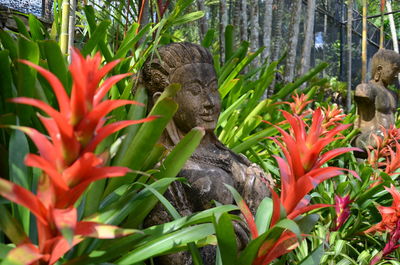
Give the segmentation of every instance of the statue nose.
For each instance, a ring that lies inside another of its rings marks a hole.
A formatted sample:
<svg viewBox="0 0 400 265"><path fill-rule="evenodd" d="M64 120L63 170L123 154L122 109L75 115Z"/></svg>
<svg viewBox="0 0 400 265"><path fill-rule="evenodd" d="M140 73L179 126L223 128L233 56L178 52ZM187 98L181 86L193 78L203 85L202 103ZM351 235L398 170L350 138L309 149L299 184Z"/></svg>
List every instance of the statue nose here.
<svg viewBox="0 0 400 265"><path fill-rule="evenodd" d="M207 95L207 93L203 96L205 97L204 100L204 106L210 108L214 106L215 105L214 100L212 96L212 94L208 93Z"/></svg>

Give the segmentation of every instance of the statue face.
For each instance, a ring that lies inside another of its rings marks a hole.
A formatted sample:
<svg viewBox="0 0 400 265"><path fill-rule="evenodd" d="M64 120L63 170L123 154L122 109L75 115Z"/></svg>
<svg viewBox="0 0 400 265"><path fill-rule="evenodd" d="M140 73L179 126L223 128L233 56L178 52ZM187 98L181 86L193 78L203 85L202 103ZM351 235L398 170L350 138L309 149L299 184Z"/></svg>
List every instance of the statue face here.
<svg viewBox="0 0 400 265"><path fill-rule="evenodd" d="M379 65L377 70L378 72L379 77L385 86L393 83L397 77L399 72L400 72L400 67L396 64L391 63L387 62L382 62L381 65Z"/></svg>
<svg viewBox="0 0 400 265"><path fill-rule="evenodd" d="M176 102L179 104L179 108L174 117L174 121L179 129L185 133L195 127L202 127L206 130L211 131L215 129L220 112L220 98L215 71L211 64L197 63L195 64L185 65L175 70L170 79L170 83L180 83L182 87L175 97Z"/></svg>
<svg viewBox="0 0 400 265"><path fill-rule="evenodd" d="M399 66L396 64L392 64L388 63L387 65L383 67L382 74L382 81L386 84L388 85L393 83L397 77L400 70Z"/></svg>

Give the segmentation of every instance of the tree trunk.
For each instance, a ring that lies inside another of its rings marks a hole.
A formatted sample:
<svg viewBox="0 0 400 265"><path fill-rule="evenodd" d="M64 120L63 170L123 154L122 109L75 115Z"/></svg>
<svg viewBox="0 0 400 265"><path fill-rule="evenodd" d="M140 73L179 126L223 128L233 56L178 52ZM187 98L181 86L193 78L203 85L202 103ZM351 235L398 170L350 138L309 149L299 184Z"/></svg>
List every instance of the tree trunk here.
<svg viewBox="0 0 400 265"><path fill-rule="evenodd" d="M352 88L352 30L353 10L353 0L348 0L347 25L347 41L348 61L348 66L347 64L348 70L347 83L347 98L346 103L347 109L349 112L351 108L352 98L351 94Z"/></svg>
<svg viewBox="0 0 400 265"><path fill-rule="evenodd" d="M241 2L241 23L240 27L241 35L241 41L247 41L248 39L248 24L247 7L247 0L240 0Z"/></svg>
<svg viewBox="0 0 400 265"><path fill-rule="evenodd" d="M301 69L300 74L303 75L308 72L310 66L311 50L314 43L314 27L315 15L316 1L314 0L308 0L307 3L307 19L305 27L305 36L304 40L302 56L301 65Z"/></svg>
<svg viewBox="0 0 400 265"><path fill-rule="evenodd" d="M200 11L204 11L205 13L205 14L202 18L198 20L199 24L199 31L200 39L202 40L207 32L208 28L207 25L206 14L206 10L205 1L203 0L197 0L197 4L199 12Z"/></svg>
<svg viewBox="0 0 400 265"><path fill-rule="evenodd" d="M250 39L249 37L250 45L250 50L254 52L258 47L259 37L259 33L258 16L258 4L257 0L250 0Z"/></svg>
<svg viewBox="0 0 400 265"><path fill-rule="evenodd" d="M266 0L265 3L265 7L263 33L263 44L265 48L263 52L263 60L267 60L268 57L270 57L271 47L271 38L272 26L273 6L273 0Z"/></svg>
<svg viewBox="0 0 400 265"><path fill-rule="evenodd" d="M273 31L271 35L274 36L274 42L271 53L272 57L272 61L277 61L280 57L281 56L280 52L282 49L281 42L282 44L282 21L284 5L284 1L280 0L274 0L275 11L273 14L273 21L274 19L273 27Z"/></svg>
<svg viewBox="0 0 400 265"><path fill-rule="evenodd" d="M256 0L250 0L250 40L249 38L251 52L255 52L259 47L259 32L260 30L258 20L258 1ZM253 67L257 67L258 65L258 57L256 57L252 62Z"/></svg>
<svg viewBox="0 0 400 265"><path fill-rule="evenodd" d="M393 49L397 52L399 52L399 48L397 34L396 28L394 20L393 14L389 14L389 19L390 27L393 43ZM392 12L392 9L391 0L387 0L386 2L387 12Z"/></svg>
<svg viewBox="0 0 400 265"><path fill-rule="evenodd" d="M363 16L362 20L363 24L362 37L362 71L361 73L362 77L361 79L363 83L367 82L366 78L367 70L367 0L363 0L363 12L362 16Z"/></svg>
<svg viewBox="0 0 400 265"><path fill-rule="evenodd" d="M220 55L221 63L225 61L225 34L224 34L226 26L227 26L228 22L228 18L227 9L226 0L220 0L220 11L219 15L220 23L220 32L219 36L220 38Z"/></svg>
<svg viewBox="0 0 400 265"><path fill-rule="evenodd" d="M233 3L233 14L232 23L234 27L234 31L235 41L237 43L241 41L240 32L241 10L241 5L240 1L236 0Z"/></svg>
<svg viewBox="0 0 400 265"><path fill-rule="evenodd" d="M291 21L289 29L289 41L288 54L286 62L285 71L285 77L284 79L286 83L292 82L294 79L296 63L297 46L298 42L299 31L299 27L301 16L302 0L293 0L291 11Z"/></svg>

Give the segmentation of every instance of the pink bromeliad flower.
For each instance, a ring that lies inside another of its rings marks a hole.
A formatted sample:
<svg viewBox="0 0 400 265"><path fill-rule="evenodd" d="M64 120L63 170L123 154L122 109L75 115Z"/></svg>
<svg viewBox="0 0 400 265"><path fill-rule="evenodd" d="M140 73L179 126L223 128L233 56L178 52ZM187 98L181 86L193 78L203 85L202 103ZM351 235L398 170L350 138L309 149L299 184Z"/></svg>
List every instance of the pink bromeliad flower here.
<svg viewBox="0 0 400 265"><path fill-rule="evenodd" d="M349 206L352 201L349 195L347 195L343 197L336 195L335 196L335 206L336 216L336 221L334 229L334 231L336 231L346 222L350 215L350 210Z"/></svg>
<svg viewBox="0 0 400 265"><path fill-rule="evenodd" d="M42 170L38 185L36 194L0 177L0 195L13 202L28 208L37 219L38 246L32 244L27 237L17 244L17 247L9 252L7 260L11 262L17 260L21 264L53 264L70 249L86 237L107 238L113 238L126 235L135 232L131 230L124 230L115 226L86 221L78 221L77 209L73 206L91 183L104 178L124 176L130 169L123 167L106 167L102 158L94 153L96 146L107 136L129 125L151 121L157 117L150 117L141 120L121 121L105 125L105 116L114 109L129 104L140 104L134 101L126 100L103 100L111 86L130 74L122 74L111 77L101 83L102 78L120 61L115 61L101 67L101 57L98 53L92 58L85 58L76 50L72 50L72 63L69 68L72 76L73 84L70 98L58 78L45 69L24 60L22 62L34 68L47 79L55 94L58 102L59 111L39 100L22 97L13 99L12 102L34 106L46 113L49 117L38 116L50 136L47 136L32 128L17 126L10 126L24 132L31 138L37 147L39 155L29 153L25 159L25 164Z"/></svg>

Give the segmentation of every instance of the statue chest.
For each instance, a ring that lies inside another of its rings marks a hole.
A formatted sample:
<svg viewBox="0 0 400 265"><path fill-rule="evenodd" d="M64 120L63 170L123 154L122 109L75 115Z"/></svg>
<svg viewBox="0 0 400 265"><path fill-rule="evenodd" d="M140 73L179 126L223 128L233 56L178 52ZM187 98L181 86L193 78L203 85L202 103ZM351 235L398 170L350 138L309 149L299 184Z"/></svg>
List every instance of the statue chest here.
<svg viewBox="0 0 400 265"><path fill-rule="evenodd" d="M213 200L223 204L230 204L233 202L233 198L231 194L224 185L227 184L235 187L235 182L232 174L226 164L222 164L217 160L212 160L208 157L198 158L200 157L192 157L185 165L178 176L186 179L189 185L185 185L185 188L188 195L188 199L190 200L197 210L206 209L213 206Z"/></svg>
<svg viewBox="0 0 400 265"><path fill-rule="evenodd" d="M375 104L376 108L379 112L384 113L390 114L395 112L397 106L395 97L391 92L386 89L380 89L375 99Z"/></svg>

